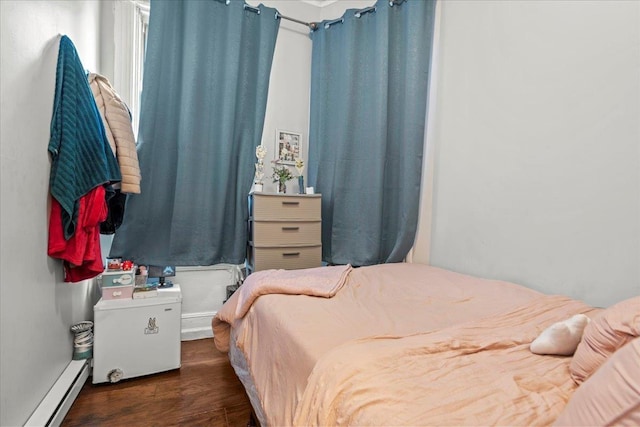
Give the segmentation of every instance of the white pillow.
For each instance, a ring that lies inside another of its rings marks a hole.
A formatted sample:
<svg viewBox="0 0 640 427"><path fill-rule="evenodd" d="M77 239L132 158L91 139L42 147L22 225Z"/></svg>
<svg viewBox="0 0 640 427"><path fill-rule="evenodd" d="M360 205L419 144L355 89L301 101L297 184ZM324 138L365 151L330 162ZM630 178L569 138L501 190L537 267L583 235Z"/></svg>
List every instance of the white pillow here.
<svg viewBox="0 0 640 427"><path fill-rule="evenodd" d="M578 314L564 321L555 323L547 328L531 343L530 348L531 352L535 354L548 355L560 355L569 356L574 353L581 339L584 329L590 320L585 314Z"/></svg>

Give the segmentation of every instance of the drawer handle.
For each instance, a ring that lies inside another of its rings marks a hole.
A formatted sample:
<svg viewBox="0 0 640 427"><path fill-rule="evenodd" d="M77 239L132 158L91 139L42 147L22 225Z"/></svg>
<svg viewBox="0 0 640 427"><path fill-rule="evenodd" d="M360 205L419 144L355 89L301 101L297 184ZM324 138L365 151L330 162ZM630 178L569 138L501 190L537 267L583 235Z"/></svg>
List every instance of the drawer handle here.
<svg viewBox="0 0 640 427"><path fill-rule="evenodd" d="M290 252L288 253L282 253L282 256L285 257L296 257L300 255L300 252Z"/></svg>
<svg viewBox="0 0 640 427"><path fill-rule="evenodd" d="M285 205L299 205L299 202L297 201L282 201L282 204Z"/></svg>
<svg viewBox="0 0 640 427"><path fill-rule="evenodd" d="M282 227L282 231L298 231L299 229L299 227Z"/></svg>

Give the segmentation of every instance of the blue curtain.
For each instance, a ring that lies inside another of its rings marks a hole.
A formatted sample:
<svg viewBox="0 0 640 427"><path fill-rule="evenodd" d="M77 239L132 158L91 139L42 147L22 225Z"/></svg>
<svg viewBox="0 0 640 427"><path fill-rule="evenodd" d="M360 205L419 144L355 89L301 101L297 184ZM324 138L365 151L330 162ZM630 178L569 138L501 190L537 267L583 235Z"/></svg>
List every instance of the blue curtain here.
<svg viewBox="0 0 640 427"><path fill-rule="evenodd" d="M111 255L130 258L140 263L186 265L210 265L218 263L241 263L245 259L247 231L247 197L254 174L255 147L261 142L271 65L280 21L275 19L275 10L262 6L246 9L242 1L232 1L227 6L224 1L207 0L203 1L152 1L144 74L138 151L142 177L141 194L128 196L123 224L114 237Z"/></svg>
<svg viewBox="0 0 640 427"><path fill-rule="evenodd" d="M329 263L361 265L402 261L414 242L418 216L428 86L436 0L395 1L392 7L389 1L379 0L373 10L348 10L338 22L325 21L313 35L309 167L309 182L322 194L322 229L323 259Z"/></svg>

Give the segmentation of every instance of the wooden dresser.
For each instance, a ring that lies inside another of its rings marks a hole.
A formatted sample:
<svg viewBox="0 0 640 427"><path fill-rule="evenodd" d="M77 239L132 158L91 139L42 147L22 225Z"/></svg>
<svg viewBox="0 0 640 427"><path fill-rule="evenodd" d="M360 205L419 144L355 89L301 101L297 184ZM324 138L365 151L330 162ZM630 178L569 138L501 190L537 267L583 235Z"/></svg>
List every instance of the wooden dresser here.
<svg viewBox="0 0 640 427"><path fill-rule="evenodd" d="M297 269L317 267L321 266L322 251L321 240L321 195L254 193L249 198L249 239L247 259L249 268L254 271L270 269Z"/></svg>

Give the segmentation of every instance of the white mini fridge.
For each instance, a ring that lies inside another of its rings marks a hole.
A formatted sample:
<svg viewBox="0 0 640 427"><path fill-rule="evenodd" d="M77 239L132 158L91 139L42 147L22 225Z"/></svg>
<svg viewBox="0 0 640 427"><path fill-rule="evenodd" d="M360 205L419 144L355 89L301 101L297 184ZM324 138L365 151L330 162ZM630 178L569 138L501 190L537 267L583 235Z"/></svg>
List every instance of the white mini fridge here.
<svg viewBox="0 0 640 427"><path fill-rule="evenodd" d="M179 368L181 364L181 304L182 298L179 284L169 288L159 289L158 296L140 299L100 300L94 307L93 383L116 382L120 380Z"/></svg>

